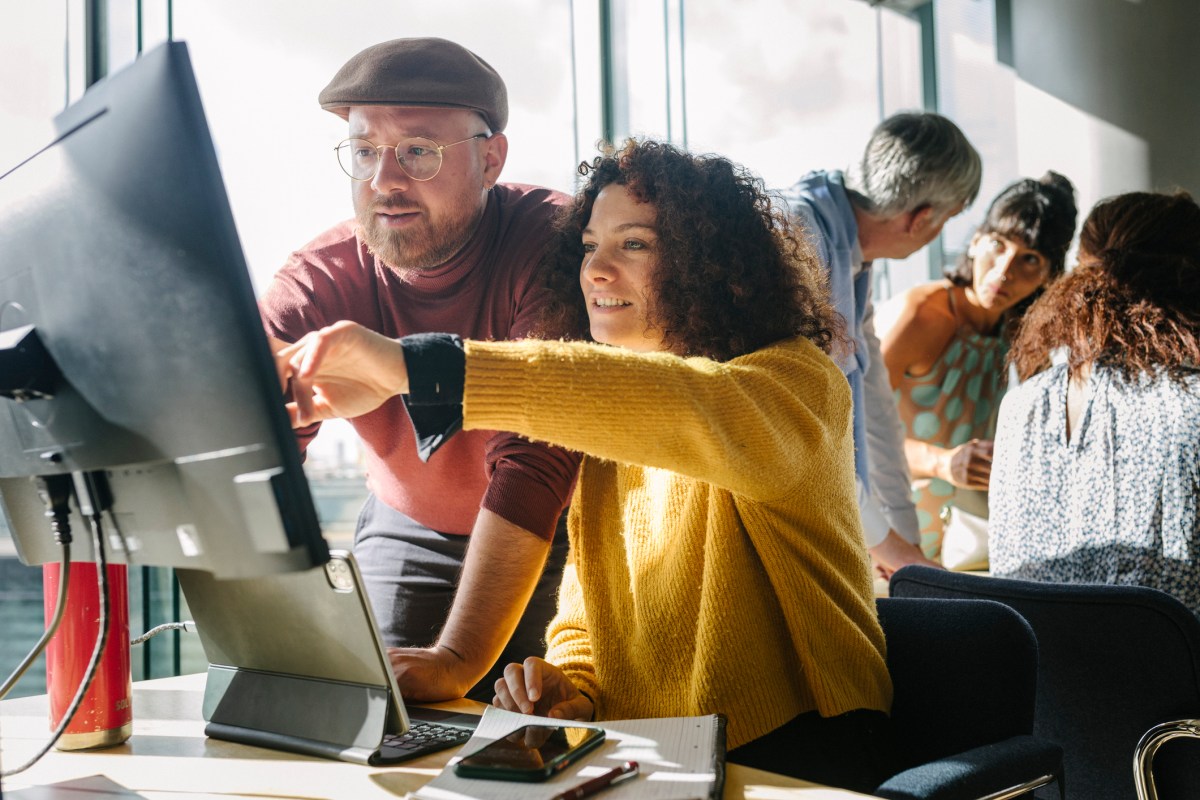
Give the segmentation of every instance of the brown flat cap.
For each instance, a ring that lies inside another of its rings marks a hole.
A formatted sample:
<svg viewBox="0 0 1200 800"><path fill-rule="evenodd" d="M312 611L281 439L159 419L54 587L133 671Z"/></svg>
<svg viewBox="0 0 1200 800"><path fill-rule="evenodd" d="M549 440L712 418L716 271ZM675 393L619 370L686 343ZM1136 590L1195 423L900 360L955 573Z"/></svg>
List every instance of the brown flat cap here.
<svg viewBox="0 0 1200 800"><path fill-rule="evenodd" d="M468 49L445 39L429 37L396 39L368 47L350 59L320 93L318 99L321 107L344 118L348 117L349 107L367 105L444 107L471 109L482 114L493 132L503 131L507 123L508 109L506 87L499 75L489 64Z"/></svg>

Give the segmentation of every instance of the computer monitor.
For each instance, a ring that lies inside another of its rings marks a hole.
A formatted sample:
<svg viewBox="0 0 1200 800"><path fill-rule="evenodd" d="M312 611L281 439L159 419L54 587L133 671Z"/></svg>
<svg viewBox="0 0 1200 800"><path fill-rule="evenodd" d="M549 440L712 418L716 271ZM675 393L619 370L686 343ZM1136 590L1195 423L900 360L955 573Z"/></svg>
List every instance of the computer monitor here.
<svg viewBox="0 0 1200 800"><path fill-rule="evenodd" d="M60 559L33 478L53 474L102 474L111 488L112 505L105 531L111 561L206 570L219 577L239 577L306 569L329 559L287 414L184 42L168 42L100 82L54 119L53 140L0 178L0 505L24 564L41 564ZM86 520L74 510L74 559L93 559ZM243 142L271 159L271 138L257 136Z"/></svg>

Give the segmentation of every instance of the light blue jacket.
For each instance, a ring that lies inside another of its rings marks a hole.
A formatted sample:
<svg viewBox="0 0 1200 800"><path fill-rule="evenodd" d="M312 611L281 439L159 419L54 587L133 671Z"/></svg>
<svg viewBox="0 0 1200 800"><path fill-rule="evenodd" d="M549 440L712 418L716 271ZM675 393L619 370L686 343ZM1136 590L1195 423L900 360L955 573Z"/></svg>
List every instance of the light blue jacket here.
<svg viewBox="0 0 1200 800"><path fill-rule="evenodd" d="M871 263L863 261L855 215L840 171L813 171L804 176L783 194L796 223L808 234L828 272L833 306L847 320L847 332L854 345L854 352L840 362L852 389L856 474L859 480L859 502L868 547L882 542L889 527L914 544L919 542L919 527L911 493L911 483L903 446L903 428L899 419L873 323L874 308L871 299Z"/></svg>

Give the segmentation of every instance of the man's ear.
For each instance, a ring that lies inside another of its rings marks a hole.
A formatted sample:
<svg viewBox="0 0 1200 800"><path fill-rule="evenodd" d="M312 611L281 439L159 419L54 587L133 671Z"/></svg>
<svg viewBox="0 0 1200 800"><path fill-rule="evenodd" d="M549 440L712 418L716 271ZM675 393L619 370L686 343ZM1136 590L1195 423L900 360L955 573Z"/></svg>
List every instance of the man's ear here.
<svg viewBox="0 0 1200 800"><path fill-rule="evenodd" d="M485 143L484 160L484 189L491 189L498 181L506 160L508 148L507 138L503 132L497 132L487 139Z"/></svg>
<svg viewBox="0 0 1200 800"><path fill-rule="evenodd" d="M933 224L934 218L934 213L931 205L924 204L919 206L911 212L910 211L905 232L911 235L918 235L922 234Z"/></svg>

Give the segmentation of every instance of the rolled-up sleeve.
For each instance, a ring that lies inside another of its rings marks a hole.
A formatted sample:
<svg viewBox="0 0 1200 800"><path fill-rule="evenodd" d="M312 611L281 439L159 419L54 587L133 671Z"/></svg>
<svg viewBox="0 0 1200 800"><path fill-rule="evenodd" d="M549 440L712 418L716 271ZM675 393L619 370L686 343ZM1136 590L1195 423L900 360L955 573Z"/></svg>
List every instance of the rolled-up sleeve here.
<svg viewBox="0 0 1200 800"><path fill-rule="evenodd" d="M869 354L869 362L864 378L865 415L870 489L868 502L876 511L862 511L866 527L868 514L882 514L891 528L911 544L919 544L919 525L912 495L910 474L904 450L904 432L889 383L873 321L873 305L869 305L863 323L863 331ZM868 541L868 547L880 543ZM886 528L879 541L887 534Z"/></svg>
<svg viewBox="0 0 1200 800"><path fill-rule="evenodd" d="M565 449L531 441L512 433L500 431L487 442L485 466L490 480L480 506L547 540L552 539L558 518L565 506L581 456ZM421 460L427 460L463 426L462 396L465 378L465 359L462 340L453 334L416 334L400 338L409 374L409 393L404 399L413 427Z"/></svg>

